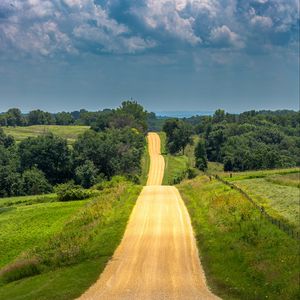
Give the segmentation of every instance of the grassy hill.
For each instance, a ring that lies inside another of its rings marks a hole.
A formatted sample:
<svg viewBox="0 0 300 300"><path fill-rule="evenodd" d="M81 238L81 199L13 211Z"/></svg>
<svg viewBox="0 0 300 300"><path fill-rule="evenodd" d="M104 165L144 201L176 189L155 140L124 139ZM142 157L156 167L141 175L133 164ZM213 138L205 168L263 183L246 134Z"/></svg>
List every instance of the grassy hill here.
<svg viewBox="0 0 300 300"><path fill-rule="evenodd" d="M73 299L78 296L84 291L96 280L117 247L123 235L130 213L141 190L141 186L135 185L123 179L116 178L104 186L93 198L82 201L58 202L50 195L49 202L34 204L36 200L29 197L25 199L17 198L12 199L15 204L3 206L0 216L1 228L5 228L0 237L6 245L0 253L2 265L9 263L0 272L0 299L52 299ZM2 203L7 203L8 199L3 199Z"/></svg>
<svg viewBox="0 0 300 300"><path fill-rule="evenodd" d="M18 143L28 137L35 137L43 134L47 132L51 132L54 134L67 139L69 145L70 144L74 143L78 135L89 129L89 126L64 125L35 125L31 126L27 126L7 127L2 127L5 133L13 136Z"/></svg>
<svg viewBox="0 0 300 300"><path fill-rule="evenodd" d="M0 206L2 203L2 207L0 215L0 239L1 243L0 252L0 268L14 259L23 252L33 247L38 245L60 231L61 231L67 219L86 203L86 201L54 202L52 196L24 196L26 197L0 198ZM37 200L41 198L41 203L33 203L39 201ZM43 203L45 200L49 200L49 202ZM5 204L10 206L4 206Z"/></svg>
<svg viewBox="0 0 300 300"><path fill-rule="evenodd" d="M209 285L216 294L225 299L299 299L299 241L292 238L272 224L261 217L260 213L253 206L241 193L214 179L210 180L207 176L200 176L194 179L182 182L178 187L189 211L198 244L201 259Z"/></svg>
<svg viewBox="0 0 300 300"><path fill-rule="evenodd" d="M291 168L289 169L279 169L259 171L253 171L232 173L232 177L228 176L228 174L223 174L223 178L233 183L247 193L255 201L261 206L273 217L280 220L294 228L298 231L300 231L300 226L299 222L300 218L299 204L300 190L299 186L300 184L300 168Z"/></svg>

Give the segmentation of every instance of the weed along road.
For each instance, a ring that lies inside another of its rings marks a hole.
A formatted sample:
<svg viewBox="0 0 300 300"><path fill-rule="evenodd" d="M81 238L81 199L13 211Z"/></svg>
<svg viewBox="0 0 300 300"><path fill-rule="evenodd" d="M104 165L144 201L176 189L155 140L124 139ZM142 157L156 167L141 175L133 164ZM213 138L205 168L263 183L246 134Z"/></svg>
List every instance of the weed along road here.
<svg viewBox="0 0 300 300"><path fill-rule="evenodd" d="M97 282L86 291L79 299L87 299L154 300L180 299L184 300L199 299L219 299L207 289L205 278L199 259L188 212L178 191L175 187L161 185L164 172L164 160L160 153L160 137L155 133L149 133L148 137L150 160L150 169L147 184L143 189L134 208L121 243L103 272Z"/></svg>

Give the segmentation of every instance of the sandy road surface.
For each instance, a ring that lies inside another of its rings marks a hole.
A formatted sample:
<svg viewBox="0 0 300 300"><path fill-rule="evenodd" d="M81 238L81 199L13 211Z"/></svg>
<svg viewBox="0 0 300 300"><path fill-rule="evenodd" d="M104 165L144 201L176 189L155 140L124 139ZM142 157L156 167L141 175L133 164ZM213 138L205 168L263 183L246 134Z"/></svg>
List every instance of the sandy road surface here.
<svg viewBox="0 0 300 300"><path fill-rule="evenodd" d="M80 299L154 300L180 299L184 300L201 299L219 299L208 290L205 282L205 278L201 267L188 213L177 189L171 186L160 186L163 177L164 163L163 158L160 154L160 140L158 134L150 133L148 138L151 163L147 185L142 191L133 210L122 241L98 281L83 294Z"/></svg>
<svg viewBox="0 0 300 300"><path fill-rule="evenodd" d="M150 158L150 166L147 183L147 186L156 185L161 185L163 180L165 164L163 156L160 154L161 148L160 138L159 138L158 134L154 133L149 133L148 136L148 147Z"/></svg>

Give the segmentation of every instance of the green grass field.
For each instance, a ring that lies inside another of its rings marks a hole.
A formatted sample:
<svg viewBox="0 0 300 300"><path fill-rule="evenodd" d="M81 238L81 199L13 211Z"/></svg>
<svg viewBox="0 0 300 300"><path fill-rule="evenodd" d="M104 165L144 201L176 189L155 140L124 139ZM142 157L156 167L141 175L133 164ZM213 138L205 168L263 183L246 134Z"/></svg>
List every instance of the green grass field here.
<svg viewBox="0 0 300 300"><path fill-rule="evenodd" d="M292 168L290 169L282 169L270 170L252 171L236 173L233 173L232 177L224 176L225 179L232 182L243 190L249 195L273 217L282 221L300 231L300 226L299 222L300 216L299 205L300 193L299 184L300 168Z"/></svg>
<svg viewBox="0 0 300 300"><path fill-rule="evenodd" d="M171 185L175 183L176 182L180 181L185 178L186 172L189 166L189 161L187 156L181 155L176 156L168 154L164 155L165 163L165 171L163 179L163 185Z"/></svg>
<svg viewBox="0 0 300 300"><path fill-rule="evenodd" d="M272 176L269 176L265 179L268 181L277 184L285 186L289 186L296 187L300 188L300 171L299 173L283 174L276 174Z"/></svg>
<svg viewBox="0 0 300 300"><path fill-rule="evenodd" d="M77 210L84 205L85 201L57 202L45 203L41 203L29 205L30 201L36 200L38 196L28 196L26 197L21 197L11 198L12 204L6 210L2 206L2 213L0 213L0 245L0 268L14 259L24 251L38 245L62 229L66 220ZM0 200L0 203L6 203L9 201L5 198Z"/></svg>
<svg viewBox="0 0 300 300"><path fill-rule="evenodd" d="M260 213L237 191L215 180L210 181L207 176L201 176L191 180L182 182L178 187L190 214L197 242L202 264L204 268L208 283L214 293L225 299L283 299L290 300L299 299L300 295L299 290L299 243L280 230L276 226L261 218Z"/></svg>
<svg viewBox="0 0 300 300"><path fill-rule="evenodd" d="M15 138L18 143L28 137L35 137L43 134L47 132L51 132L54 134L67 139L69 145L70 144L74 143L78 135L89 129L89 126L67 125L69 126L59 125L32 125L34 126L16 127L2 127L5 133L11 135Z"/></svg>
<svg viewBox="0 0 300 300"><path fill-rule="evenodd" d="M296 174L300 172L300 167L296 167L294 168L279 169L265 170L251 171L239 172L223 172L222 176L225 180L232 181L247 179L258 178L263 178L268 176L279 175ZM230 177L230 173L232 174L232 177Z"/></svg>
<svg viewBox="0 0 300 300"><path fill-rule="evenodd" d="M12 206L21 205L29 205L39 203L44 203L57 201L57 197L56 194L52 193L53 194L48 194L29 196L22 196L14 197L0 198L0 212L5 210Z"/></svg>
<svg viewBox="0 0 300 300"><path fill-rule="evenodd" d="M277 219L280 219L286 223L300 230L300 226L299 222L300 216L299 208L300 190L298 187L290 186L286 186L268 181L267 178L257 178L253 179L247 179L233 182L239 187L243 190L249 195L260 205L262 205L269 214Z"/></svg>
<svg viewBox="0 0 300 300"><path fill-rule="evenodd" d="M94 198L86 200L86 204L73 213L58 231L54 232L42 242L27 250L20 261L23 265L16 261L6 266L6 272L2 273L0 280L0 299L49 299L53 300L74 299L86 290L99 276L121 240L130 214L142 187L123 180L116 180L108 187L103 190ZM36 264L35 273L24 276L24 264L30 272L32 262ZM66 204L79 204L80 200L74 202L41 204L41 205ZM47 213L53 214L49 208L44 208ZM31 238L30 231L27 238ZM38 223L44 221L37 219ZM15 276L21 276L20 280Z"/></svg>

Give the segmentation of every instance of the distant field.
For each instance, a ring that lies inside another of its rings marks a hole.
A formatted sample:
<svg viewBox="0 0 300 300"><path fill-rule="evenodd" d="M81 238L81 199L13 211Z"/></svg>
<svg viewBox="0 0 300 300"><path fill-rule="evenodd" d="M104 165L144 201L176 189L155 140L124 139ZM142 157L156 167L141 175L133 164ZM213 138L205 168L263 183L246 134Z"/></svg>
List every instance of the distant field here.
<svg viewBox="0 0 300 300"><path fill-rule="evenodd" d="M56 202L41 203L29 205L31 201L36 201L37 196L28 196L26 197L21 197L5 198L1 199L0 204L11 202L10 207L0 209L0 245L0 267L1 267L13 260L24 251L38 245L62 229L65 222L76 210L83 206L86 201ZM53 199L53 196L48 196L48 200ZM47 200L47 197L41 196L42 197Z"/></svg>
<svg viewBox="0 0 300 300"><path fill-rule="evenodd" d="M294 174L300 173L300 167L296 167L294 168L277 169L267 170L250 171L240 172L228 172L223 174L225 179L228 180L233 181L245 179L258 178L263 178L269 176L277 175ZM229 176L229 173L231 173L232 177Z"/></svg>
<svg viewBox="0 0 300 300"><path fill-rule="evenodd" d="M261 205L263 205L270 214L278 219L282 219L288 223L300 229L299 219L300 217L299 209L299 205L300 189L296 187L273 183L266 178L258 178L254 179L248 179L237 181L234 183L241 188L251 196L255 200Z"/></svg>
<svg viewBox="0 0 300 300"><path fill-rule="evenodd" d="M73 144L78 135L89 129L89 126L79 126L67 125L69 126L61 125L32 125L34 126L18 127L2 127L5 133L11 135L15 138L18 143L28 137L35 137L43 134L47 132L51 132L54 134L67 139L68 144Z"/></svg>
<svg viewBox="0 0 300 300"><path fill-rule="evenodd" d="M300 223L299 225L300 213L299 209L300 189L299 187L300 183L300 168L294 168L292 169L283 169L260 171L252 171L240 173L234 173L231 178L226 176L225 179L231 181L246 192L260 205L264 206L267 212L274 217L287 223L300 230Z"/></svg>

